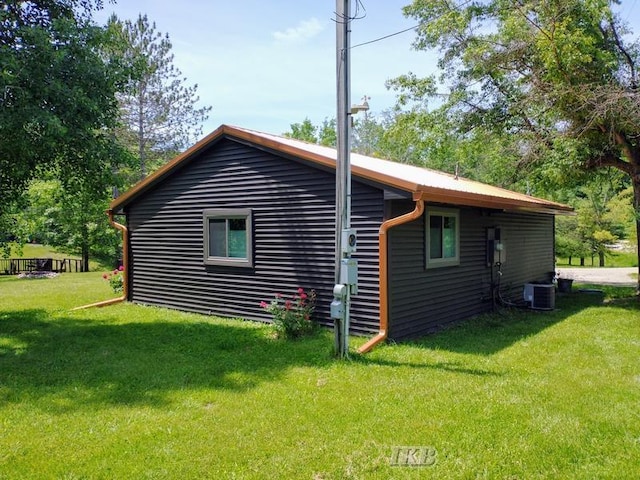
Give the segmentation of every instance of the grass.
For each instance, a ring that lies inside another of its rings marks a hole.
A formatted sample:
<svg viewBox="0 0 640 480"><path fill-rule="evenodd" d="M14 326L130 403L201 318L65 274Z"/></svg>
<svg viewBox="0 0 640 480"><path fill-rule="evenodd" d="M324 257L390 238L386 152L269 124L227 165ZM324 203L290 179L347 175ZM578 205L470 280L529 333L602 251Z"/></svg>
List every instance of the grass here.
<svg viewBox="0 0 640 480"><path fill-rule="evenodd" d="M10 258L47 258L60 259L60 260L68 258L80 260L80 256L62 252L59 251L53 247L40 244L34 244L26 243L20 250L16 245L12 245ZM110 270L111 266L106 266L101 262L90 258L89 265L91 271L104 270Z"/></svg>
<svg viewBox="0 0 640 480"><path fill-rule="evenodd" d="M0 478L279 478L344 479L464 478L553 479L631 478L640 470L640 364L640 310L631 290L607 287L606 296L577 294L557 298L557 309L552 313L510 311L479 317L458 327L411 343L382 346L366 356L338 362L331 358L332 335L328 330L299 341L274 340L267 326L129 304L71 312L71 307L111 297L108 286L97 273L67 274L48 280L0 279ZM410 468L388 465L394 446L429 446L438 452L434 466ZM352 338L352 348L366 339Z"/></svg>
<svg viewBox="0 0 640 480"><path fill-rule="evenodd" d="M70 258L79 259L80 257L59 252L52 247L40 244L34 244L28 243L23 245L21 249L17 245L12 245L10 257L15 258L50 258L59 259Z"/></svg>
<svg viewBox="0 0 640 480"><path fill-rule="evenodd" d="M610 251L605 258L605 267L638 267L638 261L637 252L635 251ZM599 260L597 256L593 258L593 264L590 257L585 258L585 267L599 267ZM556 266L569 267L568 258L557 258ZM580 267L580 259L573 256L571 267Z"/></svg>

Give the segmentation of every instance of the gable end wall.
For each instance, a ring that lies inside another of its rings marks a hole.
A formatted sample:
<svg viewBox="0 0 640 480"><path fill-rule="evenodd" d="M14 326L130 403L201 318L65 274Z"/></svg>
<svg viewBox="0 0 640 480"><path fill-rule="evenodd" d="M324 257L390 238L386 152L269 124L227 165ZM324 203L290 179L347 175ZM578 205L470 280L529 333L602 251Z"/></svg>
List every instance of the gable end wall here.
<svg viewBox="0 0 640 480"><path fill-rule="evenodd" d="M291 294L299 287L316 290L318 297L315 319L330 325L329 310L334 282L335 206L335 174L309 165L225 139L215 144L174 175L140 197L126 209L130 234L130 295L134 302L222 316L269 321L271 316L259 307L260 301L270 302L276 292ZM353 182L352 224L358 231L358 252L353 256L359 261L359 294L352 298L352 332L371 333L378 329L378 229L383 219L383 191L372 186ZM245 268L203 265L202 211L214 208L251 208L253 215L254 268Z"/></svg>

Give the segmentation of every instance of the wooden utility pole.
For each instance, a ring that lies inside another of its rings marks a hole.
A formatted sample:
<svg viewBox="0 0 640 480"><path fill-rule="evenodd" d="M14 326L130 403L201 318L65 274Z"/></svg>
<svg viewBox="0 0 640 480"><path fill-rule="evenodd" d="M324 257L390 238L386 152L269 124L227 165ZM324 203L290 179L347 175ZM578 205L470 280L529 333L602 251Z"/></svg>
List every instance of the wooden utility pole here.
<svg viewBox="0 0 640 480"><path fill-rule="evenodd" d="M345 239L344 234L350 230L351 190L350 147L350 30L351 23L350 12L350 0L336 0L336 46L337 102L337 149L336 172L336 224L335 275L334 300L332 304L332 316L334 320L336 354L340 357L348 357L349 312L351 288L345 282L345 260L350 258L348 246L344 245Z"/></svg>

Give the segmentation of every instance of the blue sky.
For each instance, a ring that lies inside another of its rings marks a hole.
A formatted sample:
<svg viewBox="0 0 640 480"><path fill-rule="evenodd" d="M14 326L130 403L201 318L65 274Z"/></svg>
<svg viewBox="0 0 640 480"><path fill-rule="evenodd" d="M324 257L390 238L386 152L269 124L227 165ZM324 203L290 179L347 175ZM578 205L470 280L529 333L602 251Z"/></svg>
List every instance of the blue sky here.
<svg viewBox="0 0 640 480"><path fill-rule="evenodd" d="M223 123L278 134L290 130L290 124L302 122L306 116L315 124L336 116L336 51L335 0L247 0L240 2L217 0L121 0L115 4L107 3L95 20L104 23L111 12L124 20L137 18L139 13L146 13L160 32L168 33L173 45L174 63L182 72L189 84L197 84L201 103L213 107L202 133L207 134ZM384 87L386 80L411 71L421 76L436 72L436 52L415 52L411 47L416 34L411 31L381 41L352 49L351 64L351 103L358 103L363 95L368 95L372 113L378 113L394 105L395 94ZM411 0L362 0L367 15L352 23L351 44L355 45L412 27L417 21L403 17L402 9ZM636 32L640 34L640 0L624 0L618 10ZM356 0L352 0L352 10L354 14Z"/></svg>
<svg viewBox="0 0 640 480"><path fill-rule="evenodd" d="M276 134L288 131L291 123L302 122L306 116L315 124L336 116L336 57L335 53L336 27L334 20L335 0L247 0L240 2L209 0L160 1L156 0L121 0L115 4L107 4L96 20L102 24L113 11L120 19L136 19L139 13L146 13L160 32L168 33L173 44L174 64L182 71L189 84L197 84L201 103L214 107L203 129L205 134L224 123ZM435 55L410 49L415 34L410 31L386 40L352 49L351 97L355 104L366 94L370 97L371 112L378 112L393 106L395 95L383 86L387 79L412 71L422 76L434 71ZM416 22L403 16L401 9L410 0L363 0L367 16L354 22L351 39L352 46L414 26Z"/></svg>

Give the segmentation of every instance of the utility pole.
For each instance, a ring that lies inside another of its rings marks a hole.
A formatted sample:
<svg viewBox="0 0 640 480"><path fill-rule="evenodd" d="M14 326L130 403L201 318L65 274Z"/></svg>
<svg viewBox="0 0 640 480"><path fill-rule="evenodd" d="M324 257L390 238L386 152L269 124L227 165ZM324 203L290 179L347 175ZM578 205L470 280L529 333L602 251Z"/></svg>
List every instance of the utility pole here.
<svg viewBox="0 0 640 480"><path fill-rule="evenodd" d="M351 229L351 196L350 135L351 120L350 99L350 29L351 25L350 0L336 0L336 38L337 110L337 145L336 178L335 284L333 293L334 299L331 304L331 316L334 321L335 341L335 350L338 357L343 358L348 357L349 344L348 342L351 294L357 293L357 261L351 258L351 253L355 251L356 243L356 231Z"/></svg>

